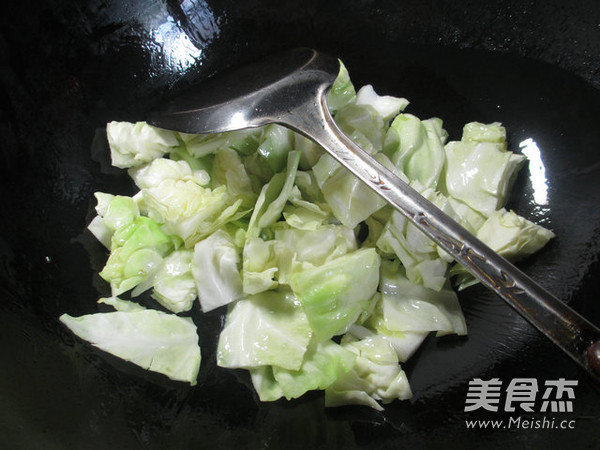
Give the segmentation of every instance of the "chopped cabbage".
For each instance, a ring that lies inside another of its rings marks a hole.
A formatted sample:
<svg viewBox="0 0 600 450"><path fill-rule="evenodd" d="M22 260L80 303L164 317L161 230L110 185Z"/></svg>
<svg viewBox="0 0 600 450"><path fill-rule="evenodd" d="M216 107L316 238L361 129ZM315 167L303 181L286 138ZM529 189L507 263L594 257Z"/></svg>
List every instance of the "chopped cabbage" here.
<svg viewBox="0 0 600 450"><path fill-rule="evenodd" d="M354 228L359 224L386 205L385 201L368 186L359 180L346 169L341 166L330 155L323 155L312 169L319 187L335 218L349 228ZM378 153L373 157L390 170L394 166L383 153Z"/></svg>
<svg viewBox="0 0 600 450"><path fill-rule="evenodd" d="M517 261L538 251L554 236L553 232L533 223L518 215L513 211L508 211L503 208L492 213L477 231L477 237L484 242L492 249L511 261Z"/></svg>
<svg viewBox="0 0 600 450"><path fill-rule="evenodd" d="M297 229L290 227L282 227L274 230L274 239L279 243L278 250L280 254L290 253L298 263L307 263L313 266L319 266L331 260L356 250L357 246L356 238L353 230L342 225L330 224L317 226L314 230Z"/></svg>
<svg viewBox="0 0 600 450"><path fill-rule="evenodd" d="M159 129L151 126L144 122L133 123L125 122L116 122L112 121L107 126L107 136L110 147L112 163L113 167L126 168L138 166L151 161L162 156L172 148L178 145L178 141L174 132Z"/></svg>
<svg viewBox="0 0 600 450"><path fill-rule="evenodd" d="M291 287L300 300L317 339L323 341L347 331L350 326L366 308L369 300L376 291L379 281L379 274L380 258L375 249L361 249L335 259L320 266L311 267L293 274L291 278Z"/></svg>
<svg viewBox="0 0 600 450"><path fill-rule="evenodd" d="M222 185L213 189L205 186L208 181L208 176L205 171L193 171L185 161L174 161L162 159L158 159L146 166L132 171L132 176L140 188L145 206L148 211L148 216L163 224L166 231L182 238L189 248L201 239L211 234L229 221L238 217L237 213L242 201L234 198L230 195L226 186Z"/></svg>
<svg viewBox="0 0 600 450"><path fill-rule="evenodd" d="M90 231L104 246L110 250L112 246L112 238L115 231L123 226L130 225L140 214L138 206L133 198L124 196L116 196L109 194L100 192L96 192L97 206L96 205L97 216L92 220L88 226Z"/></svg>
<svg viewBox="0 0 600 450"><path fill-rule="evenodd" d="M275 251L276 242L272 240L266 241L259 237L249 237L246 241L243 253L243 269L242 273L243 283L243 292L247 294L254 294L278 287L277 275L279 270L278 263L278 256Z"/></svg>
<svg viewBox="0 0 600 450"><path fill-rule="evenodd" d="M191 270L201 306L203 311L207 312L230 303L235 300L243 297L241 276L239 271L240 259L238 250L235 245L234 239L226 232L222 230L218 230L210 236L194 245L193 262Z"/></svg>
<svg viewBox="0 0 600 450"><path fill-rule="evenodd" d="M356 93L354 86L350 78L349 73L343 62L340 61L340 69L338 75L331 88L327 96L327 100L328 106L331 112L334 113L355 99Z"/></svg>
<svg viewBox="0 0 600 450"><path fill-rule="evenodd" d="M400 332L428 332L435 331L439 335L451 334L466 335L466 323L455 292L450 287L446 286L440 290L430 289L421 284L411 282L403 273L402 268L395 262L383 264L382 268L380 288L381 292L381 315L380 322L386 330Z"/></svg>
<svg viewBox="0 0 600 450"><path fill-rule="evenodd" d="M294 294L288 290L270 290L236 301L230 308L225 325L219 339L217 353L217 361L220 366L231 368L249 368L258 366L271 365L293 370L300 368L312 334L306 315L300 303Z"/></svg>
<svg viewBox="0 0 600 450"><path fill-rule="evenodd" d="M381 96L376 93L372 85L365 85L359 89L356 95L355 104L358 105L369 105L381 116L384 121L388 121L393 118L406 108L409 103L407 99L390 96Z"/></svg>
<svg viewBox="0 0 600 450"><path fill-rule="evenodd" d="M523 155L517 154L505 150L506 145L499 124L495 123L486 126L478 124L466 126L461 141L449 142L446 146L446 164L442 192L447 195L463 202L486 217L505 205L511 187L520 168L527 158Z"/></svg>
<svg viewBox="0 0 600 450"><path fill-rule="evenodd" d="M309 390L325 389L333 383L343 374L349 371L352 367L356 358L355 354L334 342L330 340L320 343L312 343L307 349L301 366L296 370L287 369L277 366L262 367L251 370L252 380L261 401L273 401L283 396L287 399L298 398Z"/></svg>
<svg viewBox="0 0 600 450"><path fill-rule="evenodd" d="M242 207L253 207L257 197L253 181L249 175L238 152L230 148L222 148L217 151L213 162L212 171L213 188L224 184L233 197L242 199Z"/></svg>
<svg viewBox="0 0 600 450"><path fill-rule="evenodd" d="M110 122L106 127L113 165L126 169L139 190L132 197L96 192L96 214L87 229L111 252L100 276L110 283L112 296L98 301L117 310L74 318L64 314L60 319L82 338L115 355L178 380L195 383L201 356L195 327L190 318L197 297L203 314L212 312L225 316L215 356L220 367L247 369L254 388L261 401L298 398L310 390L324 390L326 406L359 404L382 410L381 404L411 398L411 389L402 366L430 335L466 334L466 324L452 283L461 290L476 280L414 225L355 177L312 140L278 124L252 129L198 136L157 129L145 123ZM499 123L466 123L460 141L449 141L440 118L421 119L405 111L408 100L377 93L371 84L356 90L343 63L327 98L330 111L341 130L370 155L499 253L514 262L542 248L554 234L505 208L512 183L526 157L508 151L505 128ZM147 291L159 304L144 302L142 294Z"/></svg>
<svg viewBox="0 0 600 450"><path fill-rule="evenodd" d="M409 114L399 114L393 121L387 132L385 140L385 151L390 157L392 161L409 179L417 181L425 188L436 188L441 173L445 163L444 144L447 134L442 128L440 119L431 119L422 121L413 115Z"/></svg>
<svg viewBox="0 0 600 450"><path fill-rule="evenodd" d="M264 129L256 128L254 129L248 129L212 134L199 135L183 133L178 133L188 153L193 157L199 159L216 153L222 149L232 149L242 154L249 154L255 152L260 142Z"/></svg>
<svg viewBox="0 0 600 450"><path fill-rule="evenodd" d="M153 290L152 297L156 299L161 305L174 313L178 313L190 310L197 295L196 284L192 272L192 260L194 256L194 251L187 249L178 249L167 256L163 261L162 266L153 274Z"/></svg>
<svg viewBox="0 0 600 450"><path fill-rule="evenodd" d="M531 222L512 211L508 211L503 208L493 212L477 230L476 235L480 240L509 261L516 262L538 251L548 243L554 236L553 232ZM462 266L456 265L451 272L456 277L459 290L476 283L476 279Z"/></svg>
<svg viewBox="0 0 600 450"><path fill-rule="evenodd" d="M132 301L120 299L119 297L114 296L112 297L104 297L99 299L98 302L100 304L104 304L112 306L116 311L130 312L137 311L145 310L146 308L138 303Z"/></svg>
<svg viewBox="0 0 600 450"><path fill-rule="evenodd" d="M129 169L128 173L140 189L148 189L158 187L164 180L172 180L191 181L201 186L209 184L210 178L207 172L203 170L192 170L191 166L185 161L181 160L177 161L171 159L159 158L145 165Z"/></svg>
<svg viewBox="0 0 600 450"><path fill-rule="evenodd" d="M382 316L380 312L377 316L373 316L369 321L374 327L374 329L354 323L342 340L342 342L365 339L369 337L378 336L388 341L396 353L400 362L406 362L416 351L421 345L429 333L427 332L394 331L386 329L382 322Z"/></svg>
<svg viewBox="0 0 600 450"><path fill-rule="evenodd" d="M388 403L397 399L405 400L412 397L412 392L406 375L400 366L396 353L388 341L376 336L341 344L343 348L355 353L356 357L352 370L339 376L334 383L325 389L325 400L326 406L338 406L352 404L363 404L377 410L383 409L377 401Z"/></svg>
<svg viewBox="0 0 600 450"><path fill-rule="evenodd" d="M100 275L104 279L111 284L112 296L117 296L133 288L153 274L161 266L164 257L168 255L179 243L176 237L168 235L163 231L158 223L147 217L139 216L134 219L132 223L123 226L117 229L112 237L111 246L112 251Z"/></svg>
<svg viewBox="0 0 600 450"><path fill-rule="evenodd" d="M289 203L284 207L283 216L287 224L294 228L306 230L316 230L330 219L330 211L325 204L318 204L303 199L302 194L298 186L294 186L288 200Z"/></svg>
<svg viewBox="0 0 600 450"><path fill-rule="evenodd" d="M507 150L506 139L506 130L500 123L496 122L487 125L479 122L472 122L465 125L463 129L463 135L461 140L465 142L488 142L498 144L502 150Z"/></svg>
<svg viewBox="0 0 600 450"><path fill-rule="evenodd" d="M288 199L291 195L293 188L299 162L300 156L299 152L293 151L288 154L286 171L278 173L263 187L255 205L248 227L248 236L253 237L259 234L261 229L270 226L278 220Z"/></svg>
<svg viewBox="0 0 600 450"><path fill-rule="evenodd" d="M153 310L140 310L138 311L118 311L106 313L98 313L75 317L64 314L59 319L78 336L99 348L145 369L161 373L174 380L185 381L195 385L201 359L201 355L196 328L191 319Z"/></svg>
<svg viewBox="0 0 600 450"><path fill-rule="evenodd" d="M276 173L279 172L285 168L289 152L293 151L294 134L290 129L276 124L272 124L265 127L263 139L257 150L258 155L264 158L269 167Z"/></svg>
<svg viewBox="0 0 600 450"><path fill-rule="evenodd" d="M402 264L409 280L413 282L422 284L426 287L436 290L440 290L446 281L447 266L450 261L444 252L408 219L397 211L393 211L382 228L375 244L383 253L395 255ZM450 217L456 217L456 213L451 204L444 196L429 188L420 193Z"/></svg>

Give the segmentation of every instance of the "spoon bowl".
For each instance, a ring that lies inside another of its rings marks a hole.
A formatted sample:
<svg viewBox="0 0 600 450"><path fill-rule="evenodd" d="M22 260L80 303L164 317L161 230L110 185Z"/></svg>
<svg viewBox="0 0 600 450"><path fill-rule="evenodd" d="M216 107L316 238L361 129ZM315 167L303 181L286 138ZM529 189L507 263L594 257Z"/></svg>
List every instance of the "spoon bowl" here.
<svg viewBox="0 0 600 450"><path fill-rule="evenodd" d="M279 53L258 62L227 71L209 79L200 86L194 86L149 115L148 122L161 128L182 132L198 134L223 132L261 126L271 123L280 123L301 132L296 126L307 110L335 81L340 66L336 59L310 49L301 48ZM311 107L314 111L319 106L315 105Z"/></svg>

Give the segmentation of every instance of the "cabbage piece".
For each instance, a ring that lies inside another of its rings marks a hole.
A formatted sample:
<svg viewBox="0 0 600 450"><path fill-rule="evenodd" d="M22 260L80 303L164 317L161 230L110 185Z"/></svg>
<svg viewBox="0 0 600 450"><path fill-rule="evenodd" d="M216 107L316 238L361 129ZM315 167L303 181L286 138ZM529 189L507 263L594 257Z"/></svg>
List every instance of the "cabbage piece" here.
<svg viewBox="0 0 600 450"><path fill-rule="evenodd" d="M247 172L250 177L256 185L258 192L260 192L260 188L265 184L269 182L275 173L264 158L256 152L251 154L241 156L242 161Z"/></svg>
<svg viewBox="0 0 600 450"><path fill-rule="evenodd" d="M106 226L113 231L128 225L132 223L140 214L137 204L134 202L133 198L125 196L112 196L102 216L103 221Z"/></svg>
<svg viewBox="0 0 600 450"><path fill-rule="evenodd" d="M162 231L161 225L146 217L139 216L129 225L119 228L112 237L111 249L113 249L104 268L100 273L101 277L110 283L113 297L131 289L150 276L159 268L163 261L163 257L170 253L174 248L179 246L180 242L177 237L169 235Z"/></svg>
<svg viewBox="0 0 600 450"><path fill-rule="evenodd" d="M350 341L354 341L376 336L381 337L389 343L395 352L400 362L406 362L416 351L421 345L429 333L427 332L403 332L393 331L386 329L381 319L383 315L379 315L379 317L376 321L378 325L374 331L369 327L353 324L350 328L348 332L342 339L342 343ZM374 321L369 321L371 325Z"/></svg>
<svg viewBox="0 0 600 450"><path fill-rule="evenodd" d="M356 355L333 341L329 340L319 343L314 343L309 346L301 366L298 370L290 370L275 366L272 367L273 378L278 383L282 396L288 399L297 398L308 391L318 389L323 390L329 386L341 375L349 371L353 366ZM257 389L260 398L260 393Z"/></svg>
<svg viewBox="0 0 600 450"><path fill-rule="evenodd" d="M298 133L293 134L294 141L293 146L294 150L298 151L301 153L299 167L304 170L309 170L319 159L326 151L318 144L312 140Z"/></svg>
<svg viewBox="0 0 600 450"><path fill-rule="evenodd" d="M392 229L385 229L377 241L377 246L385 251L391 250L405 265L406 273L411 282L421 284L426 287L436 290L440 290L446 281L446 277L448 262L441 258L437 253L433 254L411 254L408 248L410 247L409 240L401 234L395 234Z"/></svg>
<svg viewBox="0 0 600 450"><path fill-rule="evenodd" d="M396 166L412 180L416 180L425 188L436 188L441 173L445 163L445 152L443 147L447 134L443 129L441 119L431 119L422 121L413 115L409 114L400 114L393 121L386 134L384 148L385 152Z"/></svg>
<svg viewBox="0 0 600 450"><path fill-rule="evenodd" d="M444 188L441 193L462 201L486 217L496 210L504 206L508 197L510 189L520 168L526 160L525 156L502 150L500 145L489 142L461 142L449 142L445 147L446 155L446 167L444 177Z"/></svg>
<svg viewBox="0 0 600 450"><path fill-rule="evenodd" d="M472 122L466 124L463 128L463 134L461 140L464 142L488 142L497 144L503 150L507 150L506 137L506 130L498 121L490 124L483 124L479 122Z"/></svg>
<svg viewBox="0 0 600 450"><path fill-rule="evenodd" d="M348 372L339 376L337 380L325 390L325 406L332 407L353 404L362 404L378 410L383 410L378 400L385 404L398 399L403 400L411 398L412 394L406 375L399 364L397 356L390 343L381 337L373 336L361 340L341 343L342 347L356 354L356 359L352 369Z"/></svg>
<svg viewBox="0 0 600 450"><path fill-rule="evenodd" d="M286 163L288 159L288 153L293 150L294 138L294 132L289 128L276 124L271 124L264 127L264 131L263 138L257 150L258 155L265 159L270 168L276 173L281 171L286 167Z"/></svg>
<svg viewBox="0 0 600 450"><path fill-rule="evenodd" d="M355 89L350 79L348 71L344 64L339 60L340 66L339 73L327 95L327 102L329 110L334 114L337 111L354 100L356 93Z"/></svg>
<svg viewBox="0 0 600 450"><path fill-rule="evenodd" d="M354 228L388 203L383 199L368 186L339 164L330 155L324 155L313 168L314 175L326 201L330 207L334 216L343 224L350 228ZM399 175L391 162L384 154L379 153L373 156L379 162Z"/></svg>
<svg viewBox="0 0 600 450"><path fill-rule="evenodd" d="M404 110L409 103L407 99L390 96L381 96L376 93L372 85L365 85L359 89L356 95L355 104L358 105L370 105L382 118L386 122L396 116L399 112Z"/></svg>
<svg viewBox="0 0 600 450"><path fill-rule="evenodd" d="M237 199L231 204L223 204L219 205L224 209L217 210L217 201L214 197L218 197L223 193L217 191L221 188L217 188L213 192L215 195L211 200L212 205L207 205L206 209L191 217L180 222L169 223L165 224L165 230L178 235L185 239L185 246L191 247L204 238L216 231L242 218L247 215L250 211L241 209L242 199Z"/></svg>
<svg viewBox="0 0 600 450"><path fill-rule="evenodd" d="M297 151L288 152L287 168L281 189L278 188L279 183L274 183L275 187L274 191L270 192L270 188L265 189L265 194L264 201L269 203L263 203L260 208L260 216L257 223L259 228L264 228L276 222L281 216L284 207L291 194L293 188L299 162L300 155ZM279 192L275 198L272 197L272 193ZM257 200L256 206L258 209L259 203Z"/></svg>
<svg viewBox="0 0 600 450"><path fill-rule="evenodd" d="M257 194L254 190L253 182L247 172L240 156L235 150L228 148L223 148L216 153L213 164L212 169L213 188L221 185L225 185L232 196L236 198L242 198L242 207L253 207L257 198Z"/></svg>
<svg viewBox="0 0 600 450"><path fill-rule="evenodd" d="M341 343L358 340L376 336L387 340L396 353L400 362L406 362L420 346L430 332L420 332L389 330L386 326L382 310L382 294L378 291L371 300L368 308L354 324L352 324L348 331L342 338ZM394 263L389 261L382 264L382 270L390 270L389 265Z"/></svg>
<svg viewBox="0 0 600 450"><path fill-rule="evenodd" d="M296 370L300 368L311 337L312 331L302 307L295 295L288 290L281 289L263 292L237 301L230 305L223 330L220 334L217 351L217 362L219 366L231 368L249 368L267 365L274 365L287 369Z"/></svg>
<svg viewBox="0 0 600 450"><path fill-rule="evenodd" d="M281 387L274 377L273 372L273 366L258 366L249 369L251 380L254 388L259 397L260 401L265 402L275 401L283 397L283 391Z"/></svg>
<svg viewBox="0 0 600 450"><path fill-rule="evenodd" d="M90 222L87 227L87 228L101 244L105 247L110 250L111 243L113 231L105 225L103 219L99 216L95 216Z"/></svg>
<svg viewBox="0 0 600 450"><path fill-rule="evenodd" d="M157 187L143 190L145 201L149 208L165 222L165 230L181 237L185 242L186 246L191 247L200 240L217 230L226 223L237 219L245 215L246 211L238 211L243 200L239 199L232 203L226 187L222 186L212 190L207 188L203 188L195 183L188 181L165 180Z"/></svg>
<svg viewBox="0 0 600 450"><path fill-rule="evenodd" d="M244 294L257 294L264 291L278 287L277 275L279 271L279 262L278 255L275 249L277 242L273 240L266 241L258 237L248 237L245 244L243 252L243 269L242 273L243 287Z"/></svg>
<svg viewBox="0 0 600 450"><path fill-rule="evenodd" d="M191 155L183 144L181 144L170 151L169 156L170 160L179 162L180 161L184 162L194 171L203 171L208 174L212 168L212 163L214 159L214 155L209 155L198 158Z"/></svg>
<svg viewBox="0 0 600 450"><path fill-rule="evenodd" d="M251 217L249 223L247 233L248 237L256 237L260 234L260 230L271 225L280 219L284 207L292 191L300 157L299 153L295 151L290 151L288 155L286 171L276 174L272 178L262 189L257 200Z"/></svg>
<svg viewBox="0 0 600 450"><path fill-rule="evenodd" d="M151 275L137 285L131 292L131 297L135 297L153 287L152 297L171 312L178 313L190 310L197 295L196 288L192 274L192 261L193 253L190 249L181 248L170 253L153 271Z"/></svg>
<svg viewBox="0 0 600 450"><path fill-rule="evenodd" d="M126 311L90 314L75 318L64 313L59 319L78 336L105 351L148 370L164 374L174 380L189 382L192 385L196 384L201 358L201 353L195 326L191 319L154 310Z"/></svg>
<svg viewBox="0 0 600 450"><path fill-rule="evenodd" d="M367 153L374 154L381 151L386 128L386 124L380 114L370 104L358 104L354 102L337 111L335 118L335 122L342 131L363 150Z"/></svg>
<svg viewBox="0 0 600 450"><path fill-rule="evenodd" d="M244 249L243 276L244 293L253 294L275 288L280 284L289 284L291 275L295 271L301 271L309 267L318 266L356 249L357 245L353 231L341 225L322 225L312 230L305 230L288 227L285 223L279 222L273 226L273 239L264 240L259 237L251 237L247 238Z"/></svg>
<svg viewBox="0 0 600 450"><path fill-rule="evenodd" d="M130 174L138 186L142 188L143 203L149 217L160 223L164 223L164 231L181 237L187 247L191 247L197 242L231 221L237 220L248 212L239 210L243 200L230 195L226 186L222 185L214 189L205 186L211 178L202 170L193 171L185 161L173 161L165 159L158 159L146 166L130 170Z"/></svg>
<svg viewBox="0 0 600 450"><path fill-rule="evenodd" d="M165 179L156 186L146 188L142 190L144 201L149 211L149 216L155 220L165 223L169 222L173 223L194 217L198 213L206 217L210 217L222 210L222 203L227 200L227 191L225 186L212 190L201 186L195 182L171 179Z"/></svg>
<svg viewBox="0 0 600 450"><path fill-rule="evenodd" d="M491 214L477 232L477 237L495 251L511 261L517 261L538 251L554 236L553 232L529 221L512 211L508 211L503 208Z"/></svg>
<svg viewBox="0 0 600 450"><path fill-rule="evenodd" d="M106 304L112 306L116 311L129 312L139 311L146 310L146 308L138 303L132 301L121 299L118 297L115 296L111 297L104 297L99 299L98 302L100 304Z"/></svg>
<svg viewBox="0 0 600 450"><path fill-rule="evenodd" d="M95 207L96 212L98 216L103 216L107 213L110 202L114 199L115 195L109 193L99 192L95 192L94 195L97 203Z"/></svg>
<svg viewBox="0 0 600 450"><path fill-rule="evenodd" d="M470 232L475 235L477 231L483 224L486 220L486 217L479 212L470 207L468 204L450 197L448 199L449 208L454 211L455 215L452 217L456 220L466 229Z"/></svg>
<svg viewBox="0 0 600 450"><path fill-rule="evenodd" d="M192 272L192 261L194 257L194 251L187 249L180 249L173 252L165 258L161 266L153 275L153 288L152 297L158 301L165 308L174 313L178 313L190 310L197 295L197 291L196 286Z"/></svg>
<svg viewBox="0 0 600 450"><path fill-rule="evenodd" d="M294 228L305 230L316 230L326 223L330 217L330 212L326 204L318 204L303 199L299 188L295 185L292 190L288 199L288 204L284 207L283 214L285 220L287 224Z"/></svg>
<svg viewBox="0 0 600 450"><path fill-rule="evenodd" d="M393 250L389 249L386 251L382 248L377 247L376 243L381 236L394 210L394 209L391 205L387 205L367 218L364 223L367 232L366 237L362 236L364 238L361 244L361 247L375 247L381 256L387 258L393 256ZM363 233L366 230L362 229Z"/></svg>
<svg viewBox="0 0 600 450"><path fill-rule="evenodd" d="M380 96L376 93L371 85L365 85L358 91L354 100L338 110L335 116L335 121L341 130L366 152L372 154L380 152L383 147L384 140L390 119L406 107L409 102L405 99L388 96Z"/></svg>
<svg viewBox="0 0 600 450"><path fill-rule="evenodd" d="M313 230L306 230L283 227L274 229L275 239L281 243L281 247L291 251L296 257L299 262L307 262L314 266L318 266L328 261L356 250L357 244L353 230L341 225L329 224L331 225L323 225Z"/></svg>
<svg viewBox="0 0 600 450"><path fill-rule="evenodd" d="M178 141L174 132L153 127L144 122L131 123L127 122L116 122L114 121L107 124L107 136L110 148L112 163L113 166L121 168L128 168L138 166L153 160L162 156L178 145Z"/></svg>
<svg viewBox="0 0 600 450"><path fill-rule="evenodd" d="M446 281L447 264L452 259L443 251L415 225L399 212L393 211L376 241L376 246L385 254L395 254L405 267L407 277L413 282L422 284L426 287L436 290L441 289ZM422 195L451 217L456 217L456 213L448 200L442 195L430 188L420 191Z"/></svg>
<svg viewBox="0 0 600 450"><path fill-rule="evenodd" d="M345 332L367 306L369 300L376 291L379 280L379 273L380 259L375 249L361 249L330 261L322 265L293 273L290 278L291 287L301 302L318 341L322 342Z"/></svg>
<svg viewBox="0 0 600 450"><path fill-rule="evenodd" d="M191 166L184 160L177 161L164 158L159 158L154 160L150 163L139 167L132 168L128 170L129 175L140 189L145 189L157 187L165 180L174 180L191 181L201 186L206 186L210 181L210 177L205 170L192 170Z"/></svg>
<svg viewBox="0 0 600 450"><path fill-rule="evenodd" d="M112 241L112 237L115 231L120 228L131 224L140 214L138 206L133 198L125 196L116 196L96 191L95 195L97 202L96 210L98 215L88 224L88 229L106 248L111 249Z"/></svg>
<svg viewBox="0 0 600 450"><path fill-rule="evenodd" d="M306 201L319 205L320 208L330 213L330 209L326 202L322 193L315 175L312 170L309 171L298 171L296 175L295 186L300 193L300 196L293 190L288 200L293 204L297 206L295 202L297 199L301 198Z"/></svg>
<svg viewBox="0 0 600 450"><path fill-rule="evenodd" d="M185 146L188 153L196 158L201 158L216 153L221 149L232 149L243 154L249 154L255 152L261 140L264 131L263 128L253 128L213 134L196 134L178 133Z"/></svg>
<svg viewBox="0 0 600 450"><path fill-rule="evenodd" d="M230 148L243 155L247 155L255 153L264 138L264 127L258 127L260 128L241 129L223 133L227 138L227 147Z"/></svg>
<svg viewBox="0 0 600 450"><path fill-rule="evenodd" d="M195 158L202 158L216 153L220 148L227 148L227 143L228 137L226 133L196 134L181 133L178 134L188 154Z"/></svg>
<svg viewBox="0 0 600 450"><path fill-rule="evenodd" d="M538 251L548 243L554 236L553 232L529 221L512 211L508 211L503 208L492 213L478 230L476 236L493 250L512 262L516 262ZM461 265L456 265L451 270L450 274L457 277L456 281L460 290L479 282Z"/></svg>
<svg viewBox="0 0 600 450"><path fill-rule="evenodd" d="M313 230L305 230L286 227L278 227L273 230L276 244L275 249L278 256L279 266L279 281L285 283L289 282L289 277L295 268L302 271L301 267L319 266L329 261L356 250L357 244L354 231L342 225L335 225L331 224L318 227Z"/></svg>
<svg viewBox="0 0 600 450"><path fill-rule="evenodd" d="M380 289L382 295L381 302L381 322L386 330L402 332L427 332L436 331L438 336L449 334L465 335L467 331L464 317L456 294L448 284L442 289L437 291L412 282L406 277L402 267L396 262L386 262L382 266L381 274Z"/></svg>
<svg viewBox="0 0 600 450"><path fill-rule="evenodd" d="M239 271L240 258L238 249L235 245L233 237L223 230L219 230L195 245L192 266L192 272L200 303L203 311L207 312L243 297L241 277Z"/></svg>

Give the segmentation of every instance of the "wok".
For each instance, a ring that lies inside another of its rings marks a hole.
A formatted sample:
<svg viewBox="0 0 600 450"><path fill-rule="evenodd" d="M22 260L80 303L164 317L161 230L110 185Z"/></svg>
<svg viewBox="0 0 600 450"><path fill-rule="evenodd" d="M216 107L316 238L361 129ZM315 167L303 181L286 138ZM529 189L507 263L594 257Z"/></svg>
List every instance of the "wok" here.
<svg viewBox="0 0 600 450"><path fill-rule="evenodd" d="M244 373L218 368L214 362L216 339L222 323L222 310L203 315L199 331L204 360L196 387L186 386L131 366L74 338L56 319L62 312L79 315L99 310L94 300L108 293L106 284L95 275L107 256L85 229L93 214L93 191L131 194L133 187L123 171L109 167L103 128L109 120L141 120L158 101L226 67L243 63L285 48L308 46L339 56L348 67L356 87L371 82L378 93L405 96L411 101L408 111L422 118L440 116L451 137L458 138L466 121L501 121L507 127L511 151L534 145L540 152L546 176L541 186L532 181L533 166L522 170L508 205L521 214L554 230L558 237L544 249L518 266L594 323L599 325L600 181L600 132L596 124L600 111L600 7L594 2L522 2L312 1L140 1L92 1L81 3L51 0L7 5L0 19L0 131L1 135L0 298L0 447L4 448L150 449L177 448L366 448L493 448L525 446L532 448L593 448L597 445L600 398L597 388L580 369L498 298L477 285L459 293L469 329L468 337L431 338L405 366L415 397L409 402L394 402L381 413L360 406L324 410L322 394L312 393L292 402L258 403ZM484 410L464 411L470 381L474 379L536 379L540 387L534 413ZM571 412L540 413L539 404L546 380L577 380ZM575 426L565 429L467 428L466 420L506 420L519 415L533 420L552 419ZM547 202L538 199L546 186Z"/></svg>

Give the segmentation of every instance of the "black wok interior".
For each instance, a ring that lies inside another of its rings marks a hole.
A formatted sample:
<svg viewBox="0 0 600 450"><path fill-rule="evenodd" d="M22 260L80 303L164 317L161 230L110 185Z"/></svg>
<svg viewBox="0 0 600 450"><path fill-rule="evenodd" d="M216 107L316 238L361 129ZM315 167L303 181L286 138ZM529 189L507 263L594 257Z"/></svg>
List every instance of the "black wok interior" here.
<svg viewBox="0 0 600 450"><path fill-rule="evenodd" d="M111 120L144 120L146 112L167 97L218 71L287 48L309 46L340 57L347 66L356 86L372 83L378 93L403 96L412 101L407 111L423 118L439 116L453 139L459 139L463 123L500 121L507 127L510 150L517 151L528 138L540 149L546 172L548 205L538 205L527 168L519 175L509 206L526 217L552 228L557 236L543 251L519 264L527 273L596 324L600 326L600 207L600 126L600 5L597 1L415 1L335 0L331 1L101 0L86 1L42 0L4 4L0 25L0 449L80 449L297 448L308 449L487 448L598 448L599 389L565 356L503 302L477 285L459 293L469 329L468 337L430 338L405 368L415 395L411 401L391 403L381 413L360 406L325 410L322 393L312 393L292 402L258 403L245 372L220 369L215 362L216 339L222 323L222 310L204 314L194 308L204 358L196 387L190 387L131 366L74 338L56 319L64 312L77 315L98 311L97 298L108 293L108 287L96 274L107 254L85 229L93 215L94 191L130 194L133 188L124 171L109 167L104 127ZM575 420L576 429L466 429L465 420L509 417L504 413L464 412L468 382L475 378L534 378L541 382L562 378L578 381L572 413L556 413L557 419Z"/></svg>

